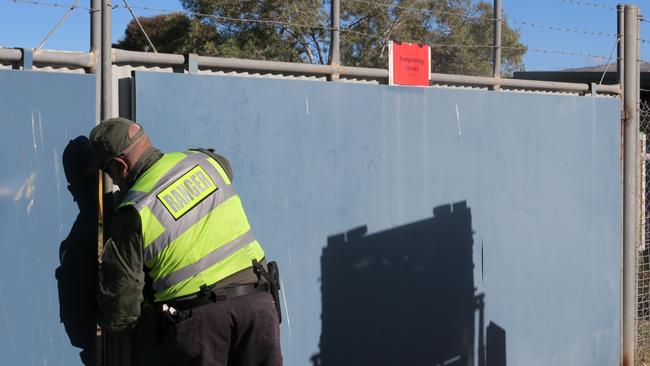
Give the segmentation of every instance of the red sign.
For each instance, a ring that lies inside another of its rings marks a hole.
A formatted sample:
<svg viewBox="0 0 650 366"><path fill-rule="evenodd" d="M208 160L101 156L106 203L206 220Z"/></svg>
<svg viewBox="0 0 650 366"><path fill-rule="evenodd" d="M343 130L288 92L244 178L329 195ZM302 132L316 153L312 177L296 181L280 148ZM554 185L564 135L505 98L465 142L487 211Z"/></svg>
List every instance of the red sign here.
<svg viewBox="0 0 650 366"><path fill-rule="evenodd" d="M427 45L421 45L403 42L390 41L389 46L389 84L394 85L406 85L429 86L430 64L430 47Z"/></svg>

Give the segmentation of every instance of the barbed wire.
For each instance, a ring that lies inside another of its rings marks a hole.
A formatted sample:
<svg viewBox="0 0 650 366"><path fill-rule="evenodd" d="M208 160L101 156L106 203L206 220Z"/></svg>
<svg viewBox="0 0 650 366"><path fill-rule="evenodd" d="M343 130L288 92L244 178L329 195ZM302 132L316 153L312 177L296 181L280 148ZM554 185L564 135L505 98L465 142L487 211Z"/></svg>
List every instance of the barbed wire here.
<svg viewBox="0 0 650 366"><path fill-rule="evenodd" d="M322 29L320 30L332 31L337 29L332 27L319 24L304 24L268 19L240 18L231 17L180 10L172 10L161 8L155 8L144 6L131 6L132 9L136 9L167 14L179 13L191 16L244 23L255 23L282 26L291 26L299 28ZM531 52L569 56L587 57L599 59L608 60L605 56L573 51L556 50L552 50L537 48L531 48L523 46L501 46L502 49L519 50L526 50ZM433 48L467 48L471 49L482 48L496 48L491 44L474 45L466 44L428 44ZM385 35L373 34L354 30L347 28L341 28L339 32L353 34L387 41L390 39ZM55 3L48 3L32 0L6 0L15 3L22 3L34 5L71 8L71 5L66 5ZM553 30L560 30L568 32L584 32L581 30L546 26L534 23L517 21L526 25L544 27ZM583 31L587 34L593 33L596 35L611 36L613 34L607 33ZM367 0L352 0L356 1L387 5L384 3L379 3ZM114 5L113 8L122 8L127 9L125 5ZM581 1L561 0L576 3L586 3ZM90 8L80 7L75 7L80 9L91 10ZM648 41L641 40L643 43Z"/></svg>
<svg viewBox="0 0 650 366"><path fill-rule="evenodd" d="M226 17L212 14L207 14L191 12L173 11L162 9L157 9L146 7L134 7L141 10L169 13L180 13L202 17L210 17L222 20L234 21L238 22L270 24L288 26L313 28L331 31L336 29L328 26L308 24L299 24L274 20ZM587 57L607 60L606 56L597 55L572 51L551 50L536 48L528 48L524 46L502 46L501 49L522 50L527 50L532 52L576 56ZM429 44L433 48L494 48L495 46L491 44L479 45L457 44ZM386 40L385 36L367 33L344 28L339 30L342 33L349 33Z"/></svg>
<svg viewBox="0 0 650 366"><path fill-rule="evenodd" d="M596 36L615 38L616 34L605 32L598 32L568 27L562 27L542 24L513 19L502 19L510 23L527 26L533 28L572 33ZM392 4L366 0L347 0L350 1L362 3L389 8L395 8L417 12L424 12L429 11L456 16L462 18L486 21L497 21L498 19L491 17L461 14L457 12L452 12L418 8L418 7L396 5Z"/></svg>
<svg viewBox="0 0 650 366"><path fill-rule="evenodd" d="M597 32L567 27L561 27L546 25L542 24L510 19L509 22L516 24L528 26L534 28L545 29L554 31L558 31L572 33L590 35L595 36L612 37L614 38L618 36L612 33L604 32Z"/></svg>
<svg viewBox="0 0 650 366"><path fill-rule="evenodd" d="M391 8L397 8L412 11L422 12L431 11L442 14L446 14L462 18L486 21L496 21L496 18L488 17L484 17L473 15L461 14L457 12L445 11L433 9L425 9L409 6L405 6L366 0L348 0L350 1ZM555 31L596 36L609 37L616 37L616 34L605 32L598 32L568 27L562 27L542 24L513 19L507 19L508 22L533 28ZM137 9L149 11L156 11L166 13L178 12L190 15L195 15L203 17L214 15L209 14L204 14L186 11L154 8L143 6L131 6L132 9ZM55 3L48 3L31 0L7 0L8 2L29 4L32 5L70 8L70 5ZM589 4L581 1L563 0L561 1L579 4ZM76 8L87 10L92 10L88 7L76 6ZM641 43L650 43L649 40L641 39ZM123 6L118 5L114 5L115 9ZM650 21L643 19L640 21L649 22ZM597 3L592 5L599 6Z"/></svg>
<svg viewBox="0 0 650 366"><path fill-rule="evenodd" d="M422 12L420 13L429 12L455 16L460 18L481 20L484 21L496 21L496 18L488 17L483 17L474 15L464 14L457 12L435 9L437 8L420 8L412 6L408 6L385 3L367 0L349 0L347 1L362 3L370 5L406 10L413 12Z"/></svg>
<svg viewBox="0 0 650 366"><path fill-rule="evenodd" d="M607 4L590 2L586 1L572 0L560 0L563 2L582 6L586 6L590 7L601 8L612 10L614 10L617 8Z"/></svg>
<svg viewBox="0 0 650 366"><path fill-rule="evenodd" d="M75 4L63 4L57 3L45 2L26 0L7 0L7 2L18 4L27 4L37 6L47 7L64 8L70 8ZM80 9L88 11L91 11L92 9L88 7L80 6L75 6L76 9Z"/></svg>
<svg viewBox="0 0 650 366"><path fill-rule="evenodd" d="M568 56L573 56L588 57L598 59L607 60L606 56L577 52L573 51L553 50L535 48L517 47L515 46L511 47L505 46L500 47L506 49L520 49L525 48L529 51L538 53L551 54L563 55Z"/></svg>

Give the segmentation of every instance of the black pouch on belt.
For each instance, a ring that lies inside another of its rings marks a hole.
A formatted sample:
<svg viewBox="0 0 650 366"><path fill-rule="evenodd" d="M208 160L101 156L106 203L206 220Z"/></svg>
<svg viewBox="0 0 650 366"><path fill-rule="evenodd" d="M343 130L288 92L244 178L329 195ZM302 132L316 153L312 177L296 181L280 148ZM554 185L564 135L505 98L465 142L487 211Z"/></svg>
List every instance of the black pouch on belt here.
<svg viewBox="0 0 650 366"><path fill-rule="evenodd" d="M269 291L273 298L278 316L279 322L280 324L282 322L282 318L279 295L280 286L279 271L277 263L273 261L267 263L268 272L264 267L264 266L255 260L253 260L253 269L258 278L258 282L263 277L269 284Z"/></svg>

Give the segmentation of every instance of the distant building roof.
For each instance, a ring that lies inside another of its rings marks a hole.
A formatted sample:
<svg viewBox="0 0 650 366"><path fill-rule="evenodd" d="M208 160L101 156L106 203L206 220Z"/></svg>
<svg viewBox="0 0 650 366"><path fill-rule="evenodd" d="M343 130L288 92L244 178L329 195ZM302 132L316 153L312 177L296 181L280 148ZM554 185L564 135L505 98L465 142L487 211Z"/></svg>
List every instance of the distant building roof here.
<svg viewBox="0 0 650 366"><path fill-rule="evenodd" d="M557 71L533 71L515 72L513 78L517 79L555 81L582 83L599 83L602 78L603 84L614 84L618 83L617 66L615 63L609 65L603 79L606 66L605 64L601 65L587 67L568 69ZM641 72L641 83L640 87L643 89L650 89L650 63L646 62L642 62L640 66Z"/></svg>
<svg viewBox="0 0 650 366"><path fill-rule="evenodd" d="M605 64L594 66L575 68L566 69L559 71L562 72L604 72L607 66L607 71L616 72L618 66L614 63L609 65ZM640 62L640 68L641 72L650 72L650 62Z"/></svg>

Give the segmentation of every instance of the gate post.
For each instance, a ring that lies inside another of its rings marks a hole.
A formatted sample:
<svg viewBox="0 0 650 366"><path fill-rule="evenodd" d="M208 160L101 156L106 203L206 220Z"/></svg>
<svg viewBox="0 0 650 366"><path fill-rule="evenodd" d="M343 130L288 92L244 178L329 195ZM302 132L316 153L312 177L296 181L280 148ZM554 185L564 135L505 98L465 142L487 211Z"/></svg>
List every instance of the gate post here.
<svg viewBox="0 0 650 366"><path fill-rule="evenodd" d="M639 237L639 176L638 172L639 110L639 37L638 33L639 13L638 7L626 4L624 12L624 64L623 117L624 135L623 168L624 172L623 237L623 274L622 337L622 365L627 366L635 365L636 303L636 250Z"/></svg>

